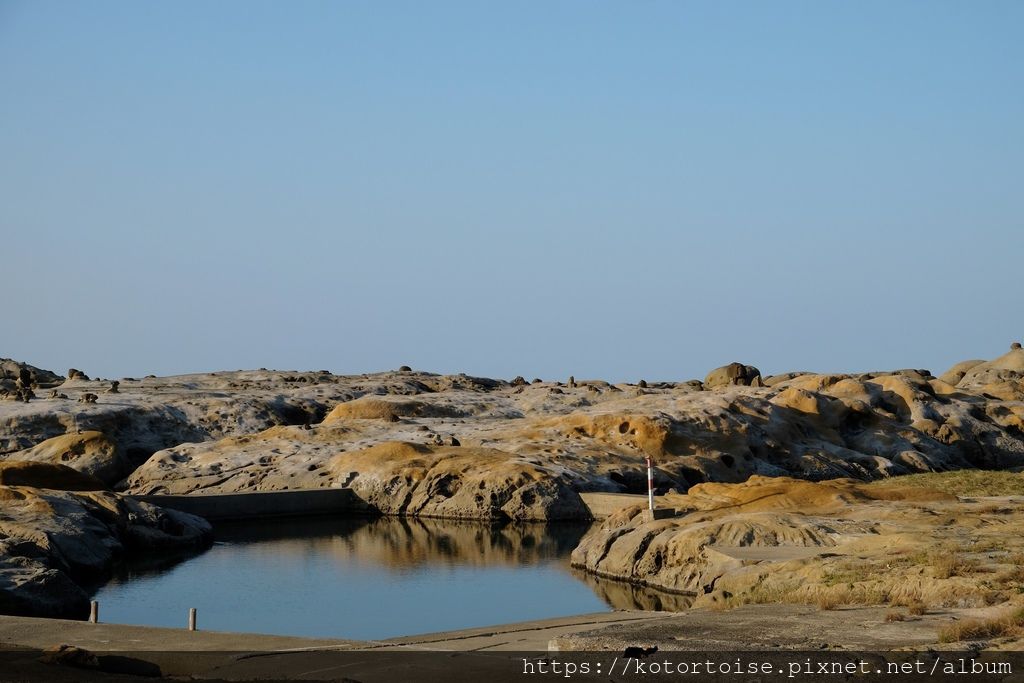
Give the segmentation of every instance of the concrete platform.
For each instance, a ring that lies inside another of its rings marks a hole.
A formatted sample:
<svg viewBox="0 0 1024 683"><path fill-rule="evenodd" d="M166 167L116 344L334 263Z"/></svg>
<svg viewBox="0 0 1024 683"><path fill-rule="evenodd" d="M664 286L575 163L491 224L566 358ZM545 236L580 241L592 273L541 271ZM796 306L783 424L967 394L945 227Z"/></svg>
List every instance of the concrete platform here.
<svg viewBox="0 0 1024 683"><path fill-rule="evenodd" d="M66 643L98 652L141 652L164 651L195 652L290 651L322 649L400 649L456 651L483 650L513 651L546 650L550 639L607 626L619 626L664 617L665 612L619 611L587 614L401 637L377 641L305 638L252 633L238 633L128 625L28 617L0 616L0 645L9 647L14 645L42 649L61 643Z"/></svg>

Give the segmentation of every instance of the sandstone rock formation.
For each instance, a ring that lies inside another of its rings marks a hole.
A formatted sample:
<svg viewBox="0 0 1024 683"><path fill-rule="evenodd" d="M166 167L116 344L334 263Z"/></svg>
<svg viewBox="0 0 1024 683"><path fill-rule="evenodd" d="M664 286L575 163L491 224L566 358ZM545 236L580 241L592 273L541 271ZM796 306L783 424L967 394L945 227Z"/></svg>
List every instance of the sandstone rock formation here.
<svg viewBox="0 0 1024 683"><path fill-rule="evenodd" d="M247 371L120 380L117 395L90 404L56 400L0 403L0 611L80 615L85 595L76 586L88 576L107 570L127 549L150 542L169 547L193 547L206 539L203 522L134 503L102 488L107 485L137 493L193 493L349 487L380 513L411 516L527 521L586 518L590 513L579 494L594 491L641 493L646 490L645 458L655 460L655 483L687 516L645 524L637 514L618 515L581 546L576 562L588 571L698 594L698 603L737 597L751 586L778 591L806 581L806 597L834 586L824 576L839 575L850 557L870 556L871 547L928 539L937 521L965 514L989 530L1008 518L941 497L885 493L851 481L814 485L808 481L850 478L864 481L904 474L968 468L1005 469L1024 466L1024 350L1016 347L994 361L962 363L937 378L922 368L851 374L783 373L762 381L759 369L737 363L711 372L705 382L645 382L646 387L592 380L524 383L407 370L343 377L324 372ZM939 604L980 604L992 596L975 581L916 579L904 573L907 589L876 583L857 591L884 590L892 598L927 597ZM53 381L45 372L17 363L11 389ZM96 396L110 385L75 375L73 394ZM761 477L792 477L805 481L768 483ZM98 489L77 494L53 488Z"/></svg>
<svg viewBox="0 0 1024 683"><path fill-rule="evenodd" d="M325 373L304 373L305 382L286 382L285 377L297 378L295 373L255 371L134 380L120 379L116 399L101 399L111 384L77 377L69 384L73 399L89 394L90 401L62 403L38 401L23 405L5 402L0 421L0 457L32 447L47 439L80 430L101 431L137 464L157 450L187 442L202 441L229 435L255 432L272 426L320 422L333 405L374 391L413 394L430 390L426 384L419 386L415 380L380 385L355 377L345 384Z"/></svg>
<svg viewBox="0 0 1024 683"><path fill-rule="evenodd" d="M82 618L88 615L88 596L82 584L102 578L126 553L159 550L185 550L202 548L210 542L212 532L208 523L197 517L136 502L112 493L99 491L77 493L23 486L0 485L0 613L35 616Z"/></svg>
<svg viewBox="0 0 1024 683"><path fill-rule="evenodd" d="M647 522L640 506L622 510L585 537L572 555L573 565L601 576L696 595L695 606L725 606L754 602L804 602L824 604L883 604L904 605L916 602L932 607L978 607L1010 600L1024 587L1015 559L1024 545L1024 513L1017 504L996 505L968 500L925 488L882 486L843 480L815 483L784 478L753 477L743 484L700 484L686 495L669 497L663 504L677 510L678 517Z"/></svg>
<svg viewBox="0 0 1024 683"><path fill-rule="evenodd" d="M347 451L353 432L351 427L324 425L311 430L281 426L252 437L240 437L210 444L194 444L159 453L127 481L131 491L148 493L188 493L194 491L274 490L342 485L353 489L373 509L384 514L471 519L527 521L588 518L588 512L569 478L552 468L547 468L494 449L388 441L365 448Z"/></svg>
<svg viewBox="0 0 1024 683"><path fill-rule="evenodd" d="M759 370L738 363L709 373L707 389L702 382L647 382L647 388L597 381L510 383L484 378L405 371L343 377L324 372L233 372L121 381L118 400L93 404L46 402L0 404L0 459L78 430L101 432L136 469L123 484L136 492L246 491L304 487L357 486L385 510L408 514L530 518L540 515L578 516L576 504L564 491L642 492L646 489L645 457L654 458L658 491L683 491L701 482L741 482L753 475L786 475L812 480L851 477L864 480L908 473L971 467L1006 468L1024 465L1024 406L1019 397L1023 350L1015 349L995 361L971 365L954 385L920 369L852 374L787 373L773 376L761 387ZM568 503L548 501L517 503L509 485L529 495L562 496ZM467 493L466 482L484 486L483 503ZM101 390L103 385L76 380L79 390ZM363 453L388 454L375 462ZM100 473L110 483L114 474Z"/></svg>
<svg viewBox="0 0 1024 683"><path fill-rule="evenodd" d="M763 386L760 372L756 367L735 362L710 371L703 382L704 387L711 388L736 385L747 386Z"/></svg>
<svg viewBox="0 0 1024 683"><path fill-rule="evenodd" d="M99 479L61 464L12 460L0 462L0 485L13 486L21 486L70 491L98 491L106 489L106 485Z"/></svg>
<svg viewBox="0 0 1024 683"><path fill-rule="evenodd" d="M775 377L770 388L729 384L706 391L690 383L650 383L641 395L601 381L574 381L575 387L545 383L514 386L475 379L445 378L417 373L375 375L357 379L362 395L339 403L320 424L307 429L279 427L255 434L177 446L157 453L126 481L132 492L232 491L351 485L383 510L410 514L495 517L506 513L506 481L519 482L546 496L562 490L640 492L646 489L645 457L656 462L656 487L661 491L683 491L701 482L741 482L753 475L787 475L813 480L852 477L864 480L909 473L970 467L1006 468L1024 465L1024 405L993 395L992 377L1002 385L1020 381L1015 351L950 385L919 369L837 375L802 373ZM548 503L516 506L512 517L525 520L540 515L578 515L574 502L568 508ZM482 505L464 491L467 481L484 488L484 498L490 500L489 472L493 472L497 506ZM477 460L455 460L439 446L454 440L481 457ZM519 476L523 464L557 483L553 488L538 487ZM746 382L761 375L743 366L729 372ZM402 475L405 460L416 475ZM341 384L358 378L337 378Z"/></svg>
<svg viewBox="0 0 1024 683"><path fill-rule="evenodd" d="M19 378L27 388L50 388L61 383L62 378L51 371L38 368L28 364L5 358L0 358L0 390L13 390Z"/></svg>
<svg viewBox="0 0 1024 683"><path fill-rule="evenodd" d="M966 369L960 381L956 383L957 388L966 389L978 394L1006 401L1024 401L1024 351L1016 342L1007 353L991 361L975 364Z"/></svg>
<svg viewBox="0 0 1024 683"><path fill-rule="evenodd" d="M67 434L49 439L29 449L8 455L9 460L31 461L61 464L92 476L108 485L116 484L131 472L138 463L132 463L117 444L98 431L86 431L81 433Z"/></svg>
<svg viewBox="0 0 1024 683"><path fill-rule="evenodd" d="M967 372L967 371L976 366L984 363L985 361L976 359L963 361L956 364L937 378L944 383L954 386L957 385Z"/></svg>

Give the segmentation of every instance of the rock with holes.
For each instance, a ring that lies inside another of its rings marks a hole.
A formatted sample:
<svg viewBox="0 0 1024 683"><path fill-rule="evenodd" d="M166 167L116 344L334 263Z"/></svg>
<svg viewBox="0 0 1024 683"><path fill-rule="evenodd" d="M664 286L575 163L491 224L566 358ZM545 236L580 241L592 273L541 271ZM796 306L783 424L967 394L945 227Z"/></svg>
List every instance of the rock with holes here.
<svg viewBox="0 0 1024 683"><path fill-rule="evenodd" d="M80 433L67 434L51 438L31 448L6 456L10 460L18 460L60 464L92 476L108 485L113 485L129 474L133 468L133 464L125 454L119 445L98 431L85 431Z"/></svg>
<svg viewBox="0 0 1024 683"><path fill-rule="evenodd" d="M33 616L84 618L88 613L88 594L85 587L105 576L131 552L187 552L209 545L213 532L206 521L188 514L158 508L105 491L74 492L19 485L0 485L0 613ZM51 486L61 483L51 480L43 482ZM57 467L32 463L35 467Z"/></svg>

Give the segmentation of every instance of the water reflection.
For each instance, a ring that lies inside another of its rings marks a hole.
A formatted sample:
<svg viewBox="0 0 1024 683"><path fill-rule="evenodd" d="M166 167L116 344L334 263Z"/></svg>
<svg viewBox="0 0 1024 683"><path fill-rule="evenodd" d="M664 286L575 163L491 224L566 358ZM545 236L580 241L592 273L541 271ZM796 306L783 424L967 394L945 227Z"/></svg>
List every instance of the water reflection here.
<svg viewBox="0 0 1024 683"><path fill-rule="evenodd" d="M216 529L216 541L224 543L248 543L274 541L274 553L318 554L333 555L343 559L399 572L428 565L493 566L535 565L555 560L567 559L589 528L588 524L523 524L492 526L477 522L387 517L338 519L316 518L274 520L257 526L250 524L221 524Z"/></svg>
<svg viewBox="0 0 1024 683"><path fill-rule="evenodd" d="M680 611L690 608L695 600L694 596L661 591L647 587L633 585L625 582L608 580L574 568L571 571L573 576L585 584L608 605L617 610Z"/></svg>
<svg viewBox="0 0 1024 683"><path fill-rule="evenodd" d="M201 606L205 628L315 636L378 638L614 609L678 610L687 608L689 598L595 577L569 568L569 556L589 527L577 524L520 524L500 526L445 520L381 518L331 518L317 517L216 525L216 543L208 552L185 560L149 559L128 565L96 594L111 622L180 626L181 614L191 606Z"/></svg>

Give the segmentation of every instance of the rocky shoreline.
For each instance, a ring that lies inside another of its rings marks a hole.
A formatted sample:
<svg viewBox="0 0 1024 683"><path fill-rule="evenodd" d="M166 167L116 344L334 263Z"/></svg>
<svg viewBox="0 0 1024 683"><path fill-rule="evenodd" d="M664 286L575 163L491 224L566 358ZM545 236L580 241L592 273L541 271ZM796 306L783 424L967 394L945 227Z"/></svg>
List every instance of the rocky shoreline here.
<svg viewBox="0 0 1024 683"><path fill-rule="evenodd" d="M927 516L960 515L988 525L995 516L949 496L886 492L872 484L807 482L851 479L866 482L910 474L965 469L1007 470L1024 466L1024 350L1018 344L993 361L967 361L936 377L924 369L837 375L795 372L763 377L757 367L735 363L710 371L703 381L614 383L595 380L507 381L409 370L352 376L317 372L239 371L157 378L98 380L72 369L67 378L14 361L1 361L0 461L17 483L0 485L0 579L1 613L82 614L81 582L108 569L132 548L184 550L209 542L209 528L202 520L136 503L121 493L142 495L350 488L377 514L505 522L590 519L582 493L636 493L646 490L646 457L656 462L656 487L680 516L646 523L637 509L616 515L578 547L574 562L585 571L698 595L698 602L768 600L765 576L784 576L780 566L830 554L843 534L881 540L920 534ZM93 491L63 491L62 467L88 477ZM748 509L759 488L779 488L771 506ZM17 480L27 463L50 469L32 484ZM786 547L794 557L761 558L752 548ZM881 530L877 517L901 521ZM64 594L64 605L39 596ZM760 598L743 589L761 585ZM721 552L725 544L746 550Z"/></svg>
<svg viewBox="0 0 1024 683"><path fill-rule="evenodd" d="M198 517L141 503L121 495L100 489L89 478L62 466L0 461L0 614L84 619L89 614L88 584L104 579L128 555L192 552L206 548L212 541L212 529L208 522Z"/></svg>

